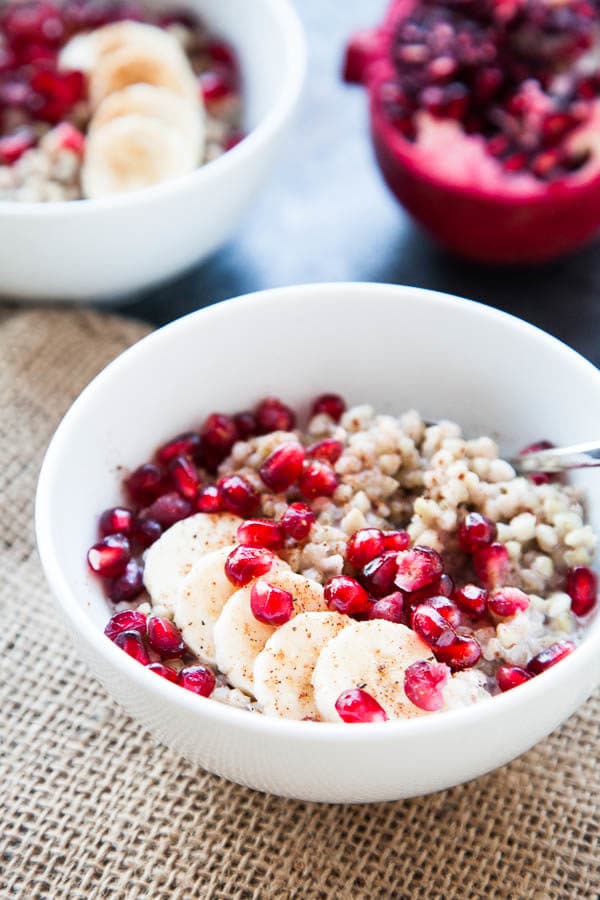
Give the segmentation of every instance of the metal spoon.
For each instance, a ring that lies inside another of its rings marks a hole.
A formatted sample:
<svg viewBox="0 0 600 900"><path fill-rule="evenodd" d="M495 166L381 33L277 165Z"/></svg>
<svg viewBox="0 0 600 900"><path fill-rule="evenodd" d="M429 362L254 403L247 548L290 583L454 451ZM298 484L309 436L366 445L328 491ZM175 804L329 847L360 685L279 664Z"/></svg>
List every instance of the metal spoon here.
<svg viewBox="0 0 600 900"><path fill-rule="evenodd" d="M519 474L527 474L535 472L552 473L557 473L574 469L600 466L600 442L590 442L573 445L568 447L559 447L518 455L508 460Z"/></svg>

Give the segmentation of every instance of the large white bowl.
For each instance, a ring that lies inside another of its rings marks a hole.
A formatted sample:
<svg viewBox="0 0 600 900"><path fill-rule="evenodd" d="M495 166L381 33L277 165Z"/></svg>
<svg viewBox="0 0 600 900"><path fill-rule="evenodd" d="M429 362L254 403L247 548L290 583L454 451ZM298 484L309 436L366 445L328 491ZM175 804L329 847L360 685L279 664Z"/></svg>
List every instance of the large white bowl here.
<svg viewBox="0 0 600 900"><path fill-rule="evenodd" d="M0 202L0 295L17 299L61 301L98 301L122 298L174 276L208 256L230 236L271 169L279 144L298 102L305 72L305 45L302 27L290 0L184 0L204 17L212 29L232 42L239 55L244 82L245 128L249 136L231 151L190 174L152 188L107 199L49 203ZM148 5L164 5L175 0L149 0Z"/></svg>
<svg viewBox="0 0 600 900"><path fill-rule="evenodd" d="M213 410L236 411L273 392L302 409L307 399L324 390L340 391L350 403L373 402L380 410L398 413L415 405L428 419L446 416L463 424L469 434L494 434L507 452L541 436L560 442L590 440L600 433L600 372L569 348L528 324L481 305L417 288L367 284L328 284L274 289L213 306L178 320L141 341L108 366L79 397L61 424L49 448L40 478L37 502L38 545L45 571L80 653L111 694L154 735L201 767L256 789L308 800L343 802L388 800L436 791L485 773L519 755L561 723L586 699L600 679L600 616L593 624L579 648L563 662L518 689L471 708L406 721L354 726L279 720L236 710L193 695L145 670L102 635L109 611L96 581L88 574L83 557L94 538L98 512L119 499L119 465L135 466L167 437L195 425ZM593 522L600 528L600 477L587 474Z"/></svg>

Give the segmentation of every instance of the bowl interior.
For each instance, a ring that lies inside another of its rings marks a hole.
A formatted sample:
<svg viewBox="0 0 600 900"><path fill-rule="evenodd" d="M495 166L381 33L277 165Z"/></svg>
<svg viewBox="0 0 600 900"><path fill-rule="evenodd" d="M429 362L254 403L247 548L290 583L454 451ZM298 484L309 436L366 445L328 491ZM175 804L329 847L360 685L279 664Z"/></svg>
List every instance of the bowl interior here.
<svg viewBox="0 0 600 900"><path fill-rule="evenodd" d="M325 390L339 391L351 403L373 403L381 412L398 413L414 406L427 418L450 418L462 424L467 435L491 434L507 454L543 436L560 443L590 440L600 434L600 373L571 350L528 325L489 308L436 293L405 287L356 284L295 287L264 292L199 311L153 334L116 360L86 389L65 418L51 446L41 478L37 525L46 566L63 605L82 609L99 627L105 625L108 609L97 583L88 573L84 561L87 548L94 541L98 513L121 499L119 484L125 470L148 459L157 445L176 433L198 425L205 415L216 410L235 412L255 403L263 395L278 394L305 414L307 399ZM600 479L593 469L580 477L589 493L592 522L600 529ZM600 629L598 617L590 632Z"/></svg>

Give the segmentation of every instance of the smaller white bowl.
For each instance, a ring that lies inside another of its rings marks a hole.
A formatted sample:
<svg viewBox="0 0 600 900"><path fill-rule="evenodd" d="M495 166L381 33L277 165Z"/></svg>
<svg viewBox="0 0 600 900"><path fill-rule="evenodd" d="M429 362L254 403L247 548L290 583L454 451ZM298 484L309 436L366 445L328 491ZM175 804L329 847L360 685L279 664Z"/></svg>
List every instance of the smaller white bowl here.
<svg viewBox="0 0 600 900"><path fill-rule="evenodd" d="M102 635L110 611L100 587L85 566L86 550L95 540L98 513L120 500L120 466L135 467L171 435L189 429L214 409L235 412L274 392L304 412L307 400L327 389L342 393L350 404L369 402L381 411L397 414L413 406L429 419L447 417L463 425L467 435L493 434L509 454L532 439L549 436L561 443L589 440L600 433L600 372L569 348L534 327L493 309L432 291L377 284L330 284L274 289L213 306L176 321L139 342L106 368L77 399L52 440L40 476L36 512L38 545L44 568L79 652L112 695L145 727L177 752L210 771L253 788L307 800L346 802L391 800L436 791L481 775L521 754L568 717L587 698L600 679L600 616L596 616L576 651L547 672L512 691L468 708L402 721L365 725L351 725L289 721L238 710L189 693L146 670ZM600 479L594 469L581 475L589 494L592 525L600 527Z"/></svg>
<svg viewBox="0 0 600 900"><path fill-rule="evenodd" d="M244 89L244 126L249 135L235 148L186 176L140 191L106 199L48 203L0 202L0 296L17 300L89 302L120 299L173 277L207 257L229 238L269 172L282 138L298 102L304 78L306 51L302 26L290 0L184 0L206 20L210 28L233 44L240 59ZM147 6L181 5L168 0L148 0Z"/></svg>

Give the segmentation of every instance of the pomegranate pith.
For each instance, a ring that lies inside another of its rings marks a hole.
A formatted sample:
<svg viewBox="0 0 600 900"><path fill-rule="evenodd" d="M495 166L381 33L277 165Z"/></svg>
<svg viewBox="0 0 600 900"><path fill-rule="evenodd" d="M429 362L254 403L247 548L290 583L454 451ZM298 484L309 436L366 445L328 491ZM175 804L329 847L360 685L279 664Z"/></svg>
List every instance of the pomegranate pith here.
<svg viewBox="0 0 600 900"><path fill-rule="evenodd" d="M383 708L368 692L361 688L354 688L341 693L335 704L335 708L342 721L348 724L352 724L387 721L387 714Z"/></svg>

